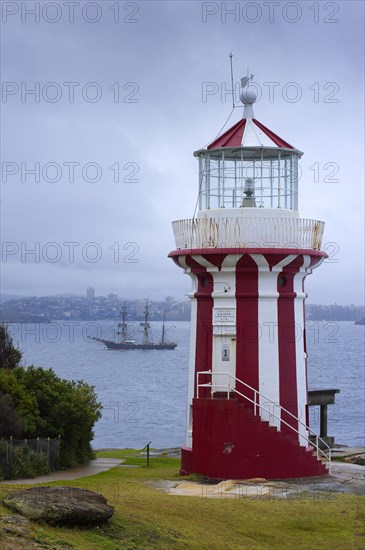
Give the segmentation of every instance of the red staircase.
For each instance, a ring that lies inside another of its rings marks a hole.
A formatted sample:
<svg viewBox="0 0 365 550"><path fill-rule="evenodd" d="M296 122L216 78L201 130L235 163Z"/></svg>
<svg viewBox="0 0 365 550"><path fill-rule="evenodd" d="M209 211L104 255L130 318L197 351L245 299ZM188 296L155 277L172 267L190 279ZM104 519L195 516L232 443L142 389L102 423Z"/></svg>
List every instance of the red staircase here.
<svg viewBox="0 0 365 550"><path fill-rule="evenodd" d="M298 435L295 431L280 431L252 411L250 404L240 399L227 399L227 393L224 395L215 395L216 398L193 398L193 448L182 448L181 474L196 473L219 479L246 479L258 477L269 479L282 479L328 475L327 465L317 458L313 447L299 446Z"/></svg>

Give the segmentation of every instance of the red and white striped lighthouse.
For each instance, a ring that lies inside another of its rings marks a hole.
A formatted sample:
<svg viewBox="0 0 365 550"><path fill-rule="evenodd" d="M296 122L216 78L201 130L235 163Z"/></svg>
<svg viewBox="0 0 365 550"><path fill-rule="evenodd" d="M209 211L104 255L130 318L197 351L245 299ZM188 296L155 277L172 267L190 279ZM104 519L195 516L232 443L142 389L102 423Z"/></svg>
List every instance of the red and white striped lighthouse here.
<svg viewBox="0 0 365 550"><path fill-rule="evenodd" d="M248 87L249 78L242 78L241 100L244 105L243 118L206 147L193 153L199 159L199 210L195 218L172 222L177 249L169 255L192 278L193 290L190 296L192 305L186 443L182 450L181 473L198 473L214 478L288 478L323 475L329 471L322 460L317 438L317 449L310 445L307 408L307 378L304 301L304 279L327 255L320 250L324 224L320 221L300 218L298 210L298 161L302 153L254 118L253 106L257 96Z"/></svg>

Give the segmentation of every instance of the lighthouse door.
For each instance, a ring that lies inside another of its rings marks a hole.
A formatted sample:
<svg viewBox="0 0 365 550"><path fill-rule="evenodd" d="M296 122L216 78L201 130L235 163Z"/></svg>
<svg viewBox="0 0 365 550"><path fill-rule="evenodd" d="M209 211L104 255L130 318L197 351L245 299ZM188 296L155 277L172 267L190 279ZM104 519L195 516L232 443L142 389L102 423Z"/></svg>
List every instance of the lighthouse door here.
<svg viewBox="0 0 365 550"><path fill-rule="evenodd" d="M213 393L218 392L228 392L228 387L235 388L235 378L234 380L236 361L236 338L226 335L215 335L213 343L213 357L212 374Z"/></svg>

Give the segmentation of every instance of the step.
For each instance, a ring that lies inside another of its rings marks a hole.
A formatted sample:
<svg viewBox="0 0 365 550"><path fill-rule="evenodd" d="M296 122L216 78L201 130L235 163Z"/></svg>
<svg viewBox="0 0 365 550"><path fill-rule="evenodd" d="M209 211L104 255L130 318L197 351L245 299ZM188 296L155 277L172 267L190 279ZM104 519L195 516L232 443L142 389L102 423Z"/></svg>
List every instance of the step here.
<svg viewBox="0 0 365 550"><path fill-rule="evenodd" d="M237 395L235 392L231 392L224 391L220 392L214 392L213 395L213 399L237 399Z"/></svg>
<svg viewBox="0 0 365 550"><path fill-rule="evenodd" d="M317 458L315 449L311 446L300 446L298 439L298 435L295 431L279 430L258 415L254 415L252 407L234 395L228 400L226 392L216 392L215 398L202 398L194 402L199 428L193 432L193 448L197 445L192 464L197 472L211 477L242 476L261 477L274 478L317 476L325 475L328 471L326 463ZM229 440L233 443L232 452L227 453L223 451Z"/></svg>

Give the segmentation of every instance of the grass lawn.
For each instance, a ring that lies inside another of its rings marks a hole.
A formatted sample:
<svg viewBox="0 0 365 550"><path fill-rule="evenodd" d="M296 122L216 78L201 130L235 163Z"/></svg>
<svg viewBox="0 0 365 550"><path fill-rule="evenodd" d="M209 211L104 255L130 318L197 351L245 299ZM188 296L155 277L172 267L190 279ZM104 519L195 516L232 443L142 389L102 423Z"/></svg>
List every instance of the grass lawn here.
<svg viewBox="0 0 365 550"><path fill-rule="evenodd" d="M133 456L137 453L132 450L97 453L99 457L126 458L125 464L141 465L139 468L115 468L91 477L65 482L55 482L50 485L66 485L89 489L102 493L115 508L115 514L106 526L90 529L72 529L51 527L34 523L34 533L39 541L79 550L186 549L228 549L274 549L317 549L360 550L364 548L364 503L361 497L333 493L327 497L300 498L292 500L208 499L196 497L174 496L162 493L146 482L156 480L182 480L178 474L180 459L166 457L152 458L150 467L146 467L146 460ZM0 515L12 515L11 511L0 505ZM9 491L15 489L7 486Z"/></svg>

